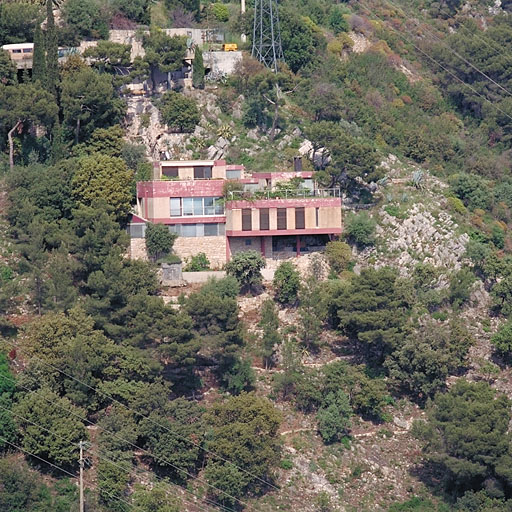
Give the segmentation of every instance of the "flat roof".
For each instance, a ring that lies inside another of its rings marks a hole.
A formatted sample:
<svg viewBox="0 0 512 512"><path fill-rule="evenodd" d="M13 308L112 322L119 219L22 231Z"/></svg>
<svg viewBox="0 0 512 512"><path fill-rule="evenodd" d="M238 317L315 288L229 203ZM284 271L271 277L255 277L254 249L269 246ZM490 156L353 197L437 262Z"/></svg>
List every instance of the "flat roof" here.
<svg viewBox="0 0 512 512"><path fill-rule="evenodd" d="M214 166L215 161L211 160L182 160L178 161L174 160L172 161L161 161L161 165L167 167L179 167L200 166Z"/></svg>
<svg viewBox="0 0 512 512"><path fill-rule="evenodd" d="M7 44L2 46L2 49L6 50L15 49L33 49L34 45L34 43L19 43L17 44Z"/></svg>

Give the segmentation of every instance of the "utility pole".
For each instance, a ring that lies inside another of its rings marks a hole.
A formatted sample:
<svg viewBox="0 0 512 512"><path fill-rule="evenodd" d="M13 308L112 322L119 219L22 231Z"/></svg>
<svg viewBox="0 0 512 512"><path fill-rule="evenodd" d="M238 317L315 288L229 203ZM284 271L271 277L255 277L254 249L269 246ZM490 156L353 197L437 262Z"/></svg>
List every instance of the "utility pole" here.
<svg viewBox="0 0 512 512"><path fill-rule="evenodd" d="M83 452L86 443L82 441L79 442L80 454L79 462L80 470L80 480L79 484L80 502L80 512L84 512L84 504L83 481L83 475L84 463Z"/></svg>
<svg viewBox="0 0 512 512"><path fill-rule="evenodd" d="M246 4L245 0L241 0L241 13L242 15L245 14L246 10ZM242 34L241 35L241 39L244 44L247 40L247 37L245 33L244 33Z"/></svg>

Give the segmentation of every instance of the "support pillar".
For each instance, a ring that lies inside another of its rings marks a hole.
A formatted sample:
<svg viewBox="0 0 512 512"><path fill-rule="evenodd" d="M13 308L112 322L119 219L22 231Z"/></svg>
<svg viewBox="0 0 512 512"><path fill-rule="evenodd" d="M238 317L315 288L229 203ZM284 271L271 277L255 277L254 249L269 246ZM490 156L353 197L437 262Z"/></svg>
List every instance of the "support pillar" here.
<svg viewBox="0 0 512 512"><path fill-rule="evenodd" d="M300 237L298 234L296 237L296 253L297 257L301 255L300 248Z"/></svg>
<svg viewBox="0 0 512 512"><path fill-rule="evenodd" d="M230 237L227 236L226 239L226 263L230 261L231 254L230 243Z"/></svg>
<svg viewBox="0 0 512 512"><path fill-rule="evenodd" d="M265 257L265 237L261 236L263 237L260 237L261 253L264 259Z"/></svg>

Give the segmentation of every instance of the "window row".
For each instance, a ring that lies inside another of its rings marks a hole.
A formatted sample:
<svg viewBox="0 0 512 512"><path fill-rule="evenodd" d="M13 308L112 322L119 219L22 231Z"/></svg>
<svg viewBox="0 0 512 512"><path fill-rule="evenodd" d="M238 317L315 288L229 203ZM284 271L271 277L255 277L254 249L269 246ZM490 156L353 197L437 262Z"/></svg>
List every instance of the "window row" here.
<svg viewBox="0 0 512 512"><path fill-rule="evenodd" d="M193 166L193 175L194 179L212 179L212 166ZM172 177L179 178L179 167L167 167L163 166L163 174L168 177Z"/></svg>
<svg viewBox="0 0 512 512"><path fill-rule="evenodd" d="M192 237L215 236L221 236L225 235L225 223L206 223L204 224L180 224L170 225L169 228L170 231L176 233L182 237Z"/></svg>
<svg viewBox="0 0 512 512"><path fill-rule="evenodd" d="M170 216L174 217L197 216L224 215L224 205L220 197L196 197L192 198L170 198Z"/></svg>
<svg viewBox="0 0 512 512"><path fill-rule="evenodd" d="M270 230L269 212L269 208L261 208L259 211L259 230ZM242 231L250 231L253 229L252 224L252 209L242 209ZM304 207L299 207L294 209L295 221L295 229L305 229L305 211ZM287 230L287 208L277 208L277 230ZM317 227L318 225L318 208L317 210Z"/></svg>

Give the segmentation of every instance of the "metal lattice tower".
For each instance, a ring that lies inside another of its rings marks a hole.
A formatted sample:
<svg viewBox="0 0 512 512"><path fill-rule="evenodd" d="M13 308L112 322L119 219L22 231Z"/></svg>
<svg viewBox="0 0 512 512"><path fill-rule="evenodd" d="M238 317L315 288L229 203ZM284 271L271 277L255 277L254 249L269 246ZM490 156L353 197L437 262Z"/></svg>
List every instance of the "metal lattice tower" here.
<svg viewBox="0 0 512 512"><path fill-rule="evenodd" d="M278 7L278 0L255 0L253 36L252 56L277 73L279 60L284 60L280 33Z"/></svg>

